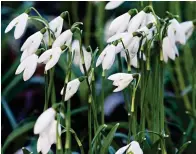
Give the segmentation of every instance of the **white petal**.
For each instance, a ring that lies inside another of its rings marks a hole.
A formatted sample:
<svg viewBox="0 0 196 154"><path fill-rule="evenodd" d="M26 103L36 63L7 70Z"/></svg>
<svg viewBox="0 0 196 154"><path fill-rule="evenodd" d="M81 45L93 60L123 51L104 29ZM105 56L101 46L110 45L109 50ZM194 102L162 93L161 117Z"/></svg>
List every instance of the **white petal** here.
<svg viewBox="0 0 196 154"><path fill-rule="evenodd" d="M187 22L180 23L181 28L184 30L186 37L186 39L190 39L189 38L192 34L194 30L194 26L192 21L185 21Z"/></svg>
<svg viewBox="0 0 196 154"><path fill-rule="evenodd" d="M52 46L53 48L58 47L60 47L68 41L70 40L70 37L71 39L73 34L70 29L68 30L67 30L64 32L58 37L57 37Z"/></svg>
<svg viewBox="0 0 196 154"><path fill-rule="evenodd" d="M38 153L41 152L42 148L42 137L39 136L37 143L37 151Z"/></svg>
<svg viewBox="0 0 196 154"><path fill-rule="evenodd" d="M146 16L146 13L143 11L141 11L137 14L130 20L128 28L128 32L132 33L136 31L138 29L139 29L142 23Z"/></svg>
<svg viewBox="0 0 196 154"><path fill-rule="evenodd" d="M107 52L103 60L102 65L103 70L107 70L111 68L115 60L115 54L116 56L115 50L115 46L114 45L110 45L110 46L107 50Z"/></svg>
<svg viewBox="0 0 196 154"><path fill-rule="evenodd" d="M77 79L79 78L75 79L69 82L67 85L65 97L65 101L69 100L77 91L79 87L80 83L81 82ZM61 95L63 95L63 91L64 89L61 90Z"/></svg>
<svg viewBox="0 0 196 154"><path fill-rule="evenodd" d="M62 30L63 24L63 18L60 16L57 17L50 22L49 25L50 28L55 34L56 39L60 34Z"/></svg>
<svg viewBox="0 0 196 154"><path fill-rule="evenodd" d="M122 33L118 33L114 35L107 40L107 43L110 43L117 40L121 39L129 34L126 32Z"/></svg>
<svg viewBox="0 0 196 154"><path fill-rule="evenodd" d="M40 135L39 139L40 137L40 141L39 141L41 146L41 150L42 154L47 154L49 151L51 147L51 145L49 141L48 136L42 136Z"/></svg>
<svg viewBox="0 0 196 154"><path fill-rule="evenodd" d="M28 62L25 69L23 73L23 80L26 81L31 78L31 77L34 73L36 69L37 66L38 56L34 54L25 59L29 60L28 61Z"/></svg>
<svg viewBox="0 0 196 154"><path fill-rule="evenodd" d="M48 135L50 144L56 143L56 132L57 126L57 122L55 119L51 124L50 126Z"/></svg>
<svg viewBox="0 0 196 154"><path fill-rule="evenodd" d="M21 37L25 30L27 24L28 18L28 14L24 13L20 16L18 23L16 25L15 32L14 30L14 35L15 39L17 39Z"/></svg>
<svg viewBox="0 0 196 154"><path fill-rule="evenodd" d="M97 67L101 64L104 59L105 55L106 56L108 48L109 48L109 45L107 45L99 56L96 63L96 67Z"/></svg>
<svg viewBox="0 0 196 154"><path fill-rule="evenodd" d="M60 47L56 47L58 48L53 48L52 51L52 56L50 60L46 63L45 69L46 71L50 69L55 65L56 65L56 64L58 61L60 57L62 51Z"/></svg>
<svg viewBox="0 0 196 154"><path fill-rule="evenodd" d="M125 2L123 1L111 1L107 3L105 7L106 10L110 10L114 9L118 7L123 3Z"/></svg>
<svg viewBox="0 0 196 154"><path fill-rule="evenodd" d="M130 146L128 150L127 149L127 153L130 152L132 152L134 154L143 154L143 152L141 148L140 147L139 143L136 141L132 141Z"/></svg>
<svg viewBox="0 0 196 154"><path fill-rule="evenodd" d="M56 111L52 108L48 108L50 109L45 110L38 118L34 126L34 134L38 134L44 131L50 124L54 119L55 117Z"/></svg>
<svg viewBox="0 0 196 154"><path fill-rule="evenodd" d="M40 32L36 32L38 33L34 33L36 34L34 35L32 44L29 46L28 51L28 52L32 54L33 53L35 53L38 49L40 45L43 38L43 34Z"/></svg>
<svg viewBox="0 0 196 154"><path fill-rule="evenodd" d="M72 55L74 51L74 58L73 63L76 65L80 65L80 47L79 40L74 40L72 43Z"/></svg>
<svg viewBox="0 0 196 154"><path fill-rule="evenodd" d="M28 50L25 50L22 54L20 59L20 63L21 62L26 58L31 55L30 53L29 55Z"/></svg>
<svg viewBox="0 0 196 154"><path fill-rule="evenodd" d="M131 59L131 65L135 67L136 68L138 68L138 60L137 55L135 56Z"/></svg>
<svg viewBox="0 0 196 154"><path fill-rule="evenodd" d="M47 62L50 58L52 54L53 50L54 49L50 49L46 51L39 57L38 62L39 63Z"/></svg>
<svg viewBox="0 0 196 154"><path fill-rule="evenodd" d="M109 28L109 34L112 35L116 33L120 33L125 31L126 30L131 16L130 17L129 13L125 13L121 15L113 20Z"/></svg>
<svg viewBox="0 0 196 154"><path fill-rule="evenodd" d="M25 69L27 61L22 61L24 62L21 62L17 69L15 73L16 75L19 74Z"/></svg>
<svg viewBox="0 0 196 154"><path fill-rule="evenodd" d="M86 51L85 47L84 49L83 47L84 58L86 70L88 71L91 65L91 59L92 61L91 53ZM83 67L81 61L80 64L80 69L83 74L84 74L84 72Z"/></svg>
<svg viewBox="0 0 196 154"><path fill-rule="evenodd" d="M175 59L175 50L174 52L173 47L171 43L169 38L167 37L166 36L163 40L163 45L162 46L164 59L166 63L167 61L167 57L168 57L173 60Z"/></svg>
<svg viewBox="0 0 196 154"><path fill-rule="evenodd" d="M130 144L127 145L119 149L115 154L124 154L124 153L128 148L130 145Z"/></svg>
<svg viewBox="0 0 196 154"><path fill-rule="evenodd" d="M9 32L13 27L17 24L19 16L18 16L12 20L8 25L5 30L5 33Z"/></svg>

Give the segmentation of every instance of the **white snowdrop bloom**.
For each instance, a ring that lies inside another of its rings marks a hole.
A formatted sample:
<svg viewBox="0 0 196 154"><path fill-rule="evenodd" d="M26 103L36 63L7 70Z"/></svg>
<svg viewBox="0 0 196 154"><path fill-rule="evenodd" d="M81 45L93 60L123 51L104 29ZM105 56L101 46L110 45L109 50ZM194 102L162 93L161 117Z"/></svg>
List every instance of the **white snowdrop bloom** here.
<svg viewBox="0 0 196 154"><path fill-rule="evenodd" d="M143 152L138 142L136 141L132 141L131 143L119 149L115 154L122 154L126 152L126 154L132 153L133 154L143 154Z"/></svg>
<svg viewBox="0 0 196 154"><path fill-rule="evenodd" d="M140 42L141 38L137 36L136 36L132 38L131 42L128 47L129 54L132 59L137 53L139 49Z"/></svg>
<svg viewBox="0 0 196 154"><path fill-rule="evenodd" d="M133 37L133 35L129 33L125 32L126 33L120 33L115 35L110 38L109 38L107 42L109 43L117 40L122 39L122 40L122 42L121 42L118 43L115 49L116 54L124 50L124 48L122 44L122 43L123 42L123 43L125 47L126 48L127 48L131 41Z"/></svg>
<svg viewBox="0 0 196 154"><path fill-rule="evenodd" d="M54 121L56 112L53 108L48 108L50 109L45 110L38 118L34 126L34 134L39 134L45 131L48 127L49 126L50 126L53 121Z"/></svg>
<svg viewBox="0 0 196 154"><path fill-rule="evenodd" d="M100 55L99 56L96 63L96 67L98 67L102 62L102 66L103 70L107 70L110 69L113 64L115 60L115 54L116 56L115 48L116 48L112 43L111 45L107 45Z"/></svg>
<svg viewBox="0 0 196 154"><path fill-rule="evenodd" d="M56 38L59 36L61 32L63 27L63 23L64 19L60 16L57 17L53 19L53 20L49 22L49 27L54 33ZM47 45L48 44L49 38L48 30L44 35L44 41Z"/></svg>
<svg viewBox="0 0 196 154"><path fill-rule="evenodd" d="M21 62L26 58L31 55L33 54L29 54L28 50L27 50L23 51L23 52L21 56L20 61Z"/></svg>
<svg viewBox="0 0 196 154"><path fill-rule="evenodd" d="M118 87L112 92L117 92L121 91L129 85L133 79L133 78L132 74L122 73L117 73L115 74L114 74L108 77L108 79L113 81L113 85L116 86Z"/></svg>
<svg viewBox="0 0 196 154"><path fill-rule="evenodd" d="M61 35L57 37L52 46L53 48L63 46L61 45L66 44L68 47L70 45L73 34L71 30L69 29L65 31L61 34Z"/></svg>
<svg viewBox="0 0 196 154"><path fill-rule="evenodd" d="M39 63L43 63L47 64L45 66L45 71L49 70L50 69L55 66L59 59L61 55L62 51L63 50L59 47L54 47L56 48L52 48L46 51L39 57L38 62Z"/></svg>
<svg viewBox="0 0 196 154"><path fill-rule="evenodd" d="M125 13L114 19L110 25L109 29L109 33L110 35L114 35L116 33L120 33L126 31L127 27L128 27L129 21L131 17L131 16L128 12L126 13Z"/></svg>
<svg viewBox="0 0 196 154"><path fill-rule="evenodd" d="M45 128L43 132L39 134L39 137L37 143L37 150L38 152L42 152L42 154L46 154L48 153L50 149L52 144L56 144L56 136L57 138L56 134L57 122L56 120L52 120L52 122ZM59 136L61 133L61 129L59 124L58 126L58 132Z"/></svg>
<svg viewBox="0 0 196 154"><path fill-rule="evenodd" d="M128 32L131 33L132 33L139 29L142 23L146 16L146 14L143 10L141 11L132 18L129 23L128 28Z"/></svg>
<svg viewBox="0 0 196 154"><path fill-rule="evenodd" d="M14 26L15 28L14 35L15 39L17 39L21 37L25 30L27 24L28 18L28 14L26 13L22 13L22 14L13 19L8 25L5 30L5 33L9 32Z"/></svg>
<svg viewBox="0 0 196 154"><path fill-rule="evenodd" d="M123 3L125 2L123 1L111 1L107 3L105 7L106 10L110 10L114 9L118 7Z"/></svg>
<svg viewBox="0 0 196 154"><path fill-rule="evenodd" d="M83 48L84 59L86 70L88 71L91 65L91 63L92 57L90 52L87 52L85 48ZM83 74L84 74L84 70L82 65L82 61L80 59L80 69Z"/></svg>
<svg viewBox="0 0 196 154"><path fill-rule="evenodd" d="M84 74L84 70L83 69L81 57L80 52L80 47L79 40L74 40L72 44L72 54L74 51L74 57L73 62L76 66L80 66L80 69L83 74ZM84 46L82 46L82 52L83 50L84 59L87 72L88 71L91 65L91 63L92 57L90 52L87 52Z"/></svg>
<svg viewBox="0 0 196 154"><path fill-rule="evenodd" d="M27 39L24 43L21 48L21 51L23 51L27 50L28 53L31 54L35 53L39 47L43 38L43 33L42 35L41 31L39 31L35 33L29 37Z"/></svg>
<svg viewBox="0 0 196 154"><path fill-rule="evenodd" d="M141 25L141 27L145 26L151 23L155 23L156 25L157 22L155 16L151 13L146 13L145 19L143 21Z"/></svg>
<svg viewBox="0 0 196 154"><path fill-rule="evenodd" d="M168 61L168 57L173 60L175 60L175 56L178 55L179 55L178 50L175 44L173 44L169 38L170 37L165 37L163 40L162 48L163 52L163 58L166 63Z"/></svg>
<svg viewBox="0 0 196 154"><path fill-rule="evenodd" d="M70 99L77 91L79 87L80 83L80 81L78 78L73 80L69 82L68 83L66 89L64 101L66 101ZM63 93L64 87L61 91L61 95L63 95Z"/></svg>
<svg viewBox="0 0 196 154"><path fill-rule="evenodd" d="M192 34L194 30L194 25L192 21L188 21L180 23L180 25L184 31L185 32L186 40L188 40Z"/></svg>
<svg viewBox="0 0 196 154"><path fill-rule="evenodd" d="M37 66L38 56L34 54L28 57L20 63L20 64L17 69L15 73L16 75L22 73L23 71L23 80L26 81L31 78L31 77L34 73L36 69Z"/></svg>
<svg viewBox="0 0 196 154"><path fill-rule="evenodd" d="M179 22L175 19L171 19L173 20L170 20L170 25L168 27L167 34L169 38L173 43L178 42L184 45L185 45L186 41L185 33L184 29L180 26Z"/></svg>

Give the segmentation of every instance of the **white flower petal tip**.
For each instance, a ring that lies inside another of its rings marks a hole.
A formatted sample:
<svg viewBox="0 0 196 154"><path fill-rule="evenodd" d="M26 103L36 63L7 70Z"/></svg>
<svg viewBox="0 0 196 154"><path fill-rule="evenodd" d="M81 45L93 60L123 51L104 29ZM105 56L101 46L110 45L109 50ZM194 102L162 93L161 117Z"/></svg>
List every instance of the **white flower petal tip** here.
<svg viewBox="0 0 196 154"><path fill-rule="evenodd" d="M132 141L132 142L125 146L119 149L115 154L124 154L126 151L126 154L130 153L135 154L143 154L143 152L141 148L140 147L139 143L136 141Z"/></svg>
<svg viewBox="0 0 196 154"><path fill-rule="evenodd" d="M128 86L133 79L133 78L132 74L122 73L117 73L115 74L114 74L108 77L108 79L113 81L113 85L116 86L118 87L112 92L118 92L122 90Z"/></svg>
<svg viewBox="0 0 196 154"><path fill-rule="evenodd" d="M186 40L188 40L192 34L194 30L194 26L193 21L185 21L187 22L180 23L181 28L184 30L186 38Z"/></svg>
<svg viewBox="0 0 196 154"><path fill-rule="evenodd" d="M22 14L12 20L8 25L5 30L5 33L9 32L15 25L15 28L14 35L15 39L16 39L20 38L23 34L25 30L27 24L28 18L28 14L24 13L22 13Z"/></svg>
<svg viewBox="0 0 196 154"><path fill-rule="evenodd" d="M66 101L70 99L77 91L79 87L80 83L79 79L78 78L73 80L69 82L68 83L66 89L65 96L64 100ZM62 88L61 93L62 96L63 94L64 88Z"/></svg>
<svg viewBox="0 0 196 154"><path fill-rule="evenodd" d="M21 51L23 51L27 50L28 53L31 54L35 53L39 47L43 38L43 34L39 31L35 33L29 37L27 39L24 43L21 48Z"/></svg>
<svg viewBox="0 0 196 154"><path fill-rule="evenodd" d="M123 3L125 2L123 1L111 1L107 3L105 7L105 10L110 10L114 9L118 7Z"/></svg>
<svg viewBox="0 0 196 154"><path fill-rule="evenodd" d="M52 48L59 47L63 45L63 44L70 45L71 41L70 41L72 38L73 34L69 28L68 30L64 31L61 35L57 37L52 46Z"/></svg>
<svg viewBox="0 0 196 154"><path fill-rule="evenodd" d="M34 134L39 134L43 132L49 125L50 127L51 122L54 120L56 112L53 108L50 108L48 109L41 114L38 118L34 126Z"/></svg>
<svg viewBox="0 0 196 154"><path fill-rule="evenodd" d="M110 43L117 40L122 39L127 35L129 34L126 32L122 33L119 33L114 35L107 40L107 43Z"/></svg>
<svg viewBox="0 0 196 154"><path fill-rule="evenodd" d="M50 49L46 51L39 57L38 62L39 63L44 63L46 64L45 68L45 72L46 71L50 69L56 65L61 55L62 51L60 47L57 47Z"/></svg>
<svg viewBox="0 0 196 154"><path fill-rule="evenodd" d="M22 73L23 71L23 80L26 81L30 79L34 73L36 69L37 66L38 56L34 54L32 55L31 55L22 61L18 67L15 73L16 75Z"/></svg>
<svg viewBox="0 0 196 154"><path fill-rule="evenodd" d="M110 25L109 30L109 34L112 35L116 33L121 33L125 31L126 31L127 27L128 27L129 21L131 17L129 13L125 13L121 15L113 20Z"/></svg>
<svg viewBox="0 0 196 154"><path fill-rule="evenodd" d="M116 47L112 44L107 46L106 46L104 50L102 52L98 58L96 63L96 67L98 67L102 62L102 66L103 70L107 70L111 68L115 60L116 51L115 53Z"/></svg>

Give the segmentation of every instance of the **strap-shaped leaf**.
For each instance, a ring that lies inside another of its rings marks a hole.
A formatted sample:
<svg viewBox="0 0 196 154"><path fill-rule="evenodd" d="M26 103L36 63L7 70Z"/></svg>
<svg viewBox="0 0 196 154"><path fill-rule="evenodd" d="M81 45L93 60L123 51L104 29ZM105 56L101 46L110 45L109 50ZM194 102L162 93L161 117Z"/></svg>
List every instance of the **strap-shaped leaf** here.
<svg viewBox="0 0 196 154"><path fill-rule="evenodd" d="M103 141L103 145L100 151L101 154L107 154L108 152L109 147L114 137L114 135L119 125L119 123L117 123L111 130L108 134L107 136Z"/></svg>
<svg viewBox="0 0 196 154"><path fill-rule="evenodd" d="M17 128L13 131L11 133L7 138L2 148L3 153L7 147L8 147L10 143L16 139L16 138L32 129L34 126L35 122L30 122L28 123L27 123Z"/></svg>

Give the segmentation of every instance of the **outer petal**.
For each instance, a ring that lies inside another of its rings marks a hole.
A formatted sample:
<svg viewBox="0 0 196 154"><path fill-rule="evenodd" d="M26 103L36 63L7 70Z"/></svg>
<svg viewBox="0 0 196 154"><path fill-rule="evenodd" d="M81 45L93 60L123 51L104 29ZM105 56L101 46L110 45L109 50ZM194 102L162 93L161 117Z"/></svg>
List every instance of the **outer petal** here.
<svg viewBox="0 0 196 154"><path fill-rule="evenodd" d="M175 51L174 51L171 43L169 38L167 37L166 36L163 40L163 46L162 44L163 53L164 61L167 62L167 56L173 60L175 59Z"/></svg>
<svg viewBox="0 0 196 154"><path fill-rule="evenodd" d="M50 108L48 109L41 114L38 118L34 126L34 134L39 134L43 132L51 123L54 119L55 117L56 111L52 108Z"/></svg>
<svg viewBox="0 0 196 154"><path fill-rule="evenodd" d="M55 65L56 65L56 64L58 61L60 57L62 51L60 47L56 47L58 48L53 48L52 54L52 58L46 63L45 69L46 71L50 69Z"/></svg>
<svg viewBox="0 0 196 154"><path fill-rule="evenodd" d="M28 50L29 54L30 52L31 54L36 52L39 47L41 43L42 38L43 40L43 35L40 31L36 33L34 34L36 35L34 35L32 44L29 46Z"/></svg>
<svg viewBox="0 0 196 154"><path fill-rule="evenodd" d="M143 152L141 148L140 147L139 143L136 141L132 141L130 146L127 151L128 152L132 152L134 154L143 154Z"/></svg>
<svg viewBox="0 0 196 154"><path fill-rule="evenodd" d="M37 66L38 56L34 54L31 56L29 56L28 60L27 58L28 62L24 71L23 76L23 80L26 81L31 78L31 77L34 73L36 69Z"/></svg>
<svg viewBox="0 0 196 154"><path fill-rule="evenodd" d="M22 61L24 62L21 62L17 69L15 73L16 75L22 73L20 72L24 71L25 67L26 67L27 61Z"/></svg>
<svg viewBox="0 0 196 154"><path fill-rule="evenodd" d="M38 62L39 63L47 62L50 58L52 54L53 50L54 49L50 49L46 51L39 57Z"/></svg>
<svg viewBox="0 0 196 154"><path fill-rule="evenodd" d="M22 14L21 14L20 18L17 24L15 29L14 34L15 39L17 39L21 37L25 30L27 24L28 18L28 14L24 13Z"/></svg>
<svg viewBox="0 0 196 154"><path fill-rule="evenodd" d="M114 9L118 7L123 3L125 2L123 1L111 1L107 3L105 7L106 10L110 10Z"/></svg>
<svg viewBox="0 0 196 154"><path fill-rule="evenodd" d="M77 91L79 87L80 83L81 82L77 79L79 78L75 79L69 82L67 85L65 97L65 101L69 100ZM64 89L61 90L61 95L63 95L63 91Z"/></svg>
<svg viewBox="0 0 196 154"><path fill-rule="evenodd" d="M107 40L107 43L111 43L112 42L123 38L128 35L130 34L126 32L122 33L118 33L114 35Z"/></svg>
<svg viewBox="0 0 196 154"><path fill-rule="evenodd" d="M105 56L106 56L108 48L109 48L109 46L108 44L99 56L96 63L96 67L98 67L103 61Z"/></svg>
<svg viewBox="0 0 196 154"><path fill-rule="evenodd" d="M83 47L84 58L86 70L88 71L91 65L91 59L92 61L91 53L86 51L85 47L84 49ZM84 74L84 72L83 67L81 61L80 64L80 69L83 74Z"/></svg>
<svg viewBox="0 0 196 154"><path fill-rule="evenodd" d="M60 16L57 17L50 22L49 25L49 26L54 33L55 33L55 37L57 38L60 34L62 30L63 24L63 18Z"/></svg>
<svg viewBox="0 0 196 154"><path fill-rule="evenodd" d="M22 14L18 16L11 21L8 25L5 30L5 33L9 32L17 23L19 19Z"/></svg>
<svg viewBox="0 0 196 154"><path fill-rule="evenodd" d="M136 31L138 29L139 29L142 23L146 16L146 13L143 11L141 11L131 19L129 23L128 32L132 33Z"/></svg>
<svg viewBox="0 0 196 154"><path fill-rule="evenodd" d="M67 30L60 35L54 42L52 46L53 48L62 46L64 43L70 40L70 37L71 39L73 34L70 29Z"/></svg>
<svg viewBox="0 0 196 154"><path fill-rule="evenodd" d="M57 121L55 120L51 123L48 134L50 144L56 143L56 133Z"/></svg>
<svg viewBox="0 0 196 154"><path fill-rule="evenodd" d="M186 36L186 40L189 39L189 38L192 34L194 30L194 26L192 21L185 21L187 22L180 23L180 25L184 31Z"/></svg>
<svg viewBox="0 0 196 154"><path fill-rule="evenodd" d="M113 20L109 28L109 32L111 36L112 35L116 33L120 33L125 31L126 30L131 16L130 17L129 13L125 13L121 15L120 16ZM123 22L123 26L122 24Z"/></svg>
<svg viewBox="0 0 196 154"><path fill-rule="evenodd" d="M124 154L124 153L128 148L130 145L130 144L127 145L119 149L115 154Z"/></svg>
<svg viewBox="0 0 196 154"><path fill-rule="evenodd" d="M47 154L49 151L51 147L51 145L49 141L48 136L40 136L41 140L40 138L41 146L41 150L42 154Z"/></svg>
<svg viewBox="0 0 196 154"><path fill-rule="evenodd" d="M136 68L138 68L138 60L137 55L135 56L131 59L131 65L135 67Z"/></svg>
<svg viewBox="0 0 196 154"><path fill-rule="evenodd" d="M20 61L21 62L26 58L31 55L30 53L29 55L28 50L26 50L22 53Z"/></svg>
<svg viewBox="0 0 196 154"><path fill-rule="evenodd" d="M32 43L34 39L34 37L36 33L28 37L26 41L24 43L21 48L21 51L23 51L29 48L29 47Z"/></svg>
<svg viewBox="0 0 196 154"><path fill-rule="evenodd" d="M73 63L76 65L80 65L80 49L79 40L74 40L72 43L72 54L74 51L74 58Z"/></svg>
<svg viewBox="0 0 196 154"><path fill-rule="evenodd" d="M110 45L110 47L109 47L105 56L103 60L102 65L103 70L107 70L110 69L113 64L115 60L115 54L116 56L115 50L115 46L114 45Z"/></svg>

